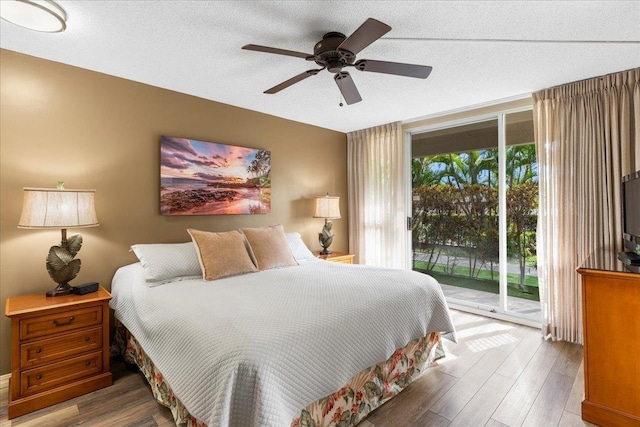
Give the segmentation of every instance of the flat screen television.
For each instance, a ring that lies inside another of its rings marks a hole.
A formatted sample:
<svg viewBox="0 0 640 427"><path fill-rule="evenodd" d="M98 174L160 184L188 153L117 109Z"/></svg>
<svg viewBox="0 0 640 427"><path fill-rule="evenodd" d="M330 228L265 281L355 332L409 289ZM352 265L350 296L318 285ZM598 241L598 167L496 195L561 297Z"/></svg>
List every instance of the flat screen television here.
<svg viewBox="0 0 640 427"><path fill-rule="evenodd" d="M632 254L640 244L640 170L623 178L622 187L623 213L623 229L624 249L632 259ZM640 255L637 260L640 262Z"/></svg>

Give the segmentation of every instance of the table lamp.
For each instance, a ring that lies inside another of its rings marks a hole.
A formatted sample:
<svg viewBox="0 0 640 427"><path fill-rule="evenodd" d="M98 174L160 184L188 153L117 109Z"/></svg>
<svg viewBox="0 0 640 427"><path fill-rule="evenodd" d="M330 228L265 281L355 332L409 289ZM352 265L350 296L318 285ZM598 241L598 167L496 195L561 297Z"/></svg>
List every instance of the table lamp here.
<svg viewBox="0 0 640 427"><path fill-rule="evenodd" d="M328 249L332 242L335 235L331 234L332 222L328 220L341 218L339 207L339 196L329 196L328 193L324 196L316 196L314 203L314 218L325 218L325 223L321 233L319 233L319 242L323 250L319 253L326 256L332 252Z"/></svg>
<svg viewBox="0 0 640 427"><path fill-rule="evenodd" d="M82 245L82 238L78 233L67 238L67 228L99 226L95 210L94 201L95 190L78 190L64 189L64 183L59 183L57 188L24 188L23 206L18 228L35 229L43 229L60 228L62 237L61 243L50 248L46 261L46 267L50 276L59 285L53 290L49 291L45 294L50 297L72 294L72 288L68 282L74 279L80 270L81 263L79 259L74 259Z"/></svg>

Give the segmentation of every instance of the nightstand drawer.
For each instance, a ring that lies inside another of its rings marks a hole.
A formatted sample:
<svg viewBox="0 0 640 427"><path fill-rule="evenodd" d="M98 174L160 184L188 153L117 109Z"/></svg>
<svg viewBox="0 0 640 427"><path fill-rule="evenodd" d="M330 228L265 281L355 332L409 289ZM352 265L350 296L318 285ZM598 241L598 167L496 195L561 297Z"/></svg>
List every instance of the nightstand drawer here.
<svg viewBox="0 0 640 427"><path fill-rule="evenodd" d="M101 324L103 315L101 306L94 306L92 307L67 311L49 315L24 319L20 321L20 340L26 340L72 330Z"/></svg>
<svg viewBox="0 0 640 427"><path fill-rule="evenodd" d="M352 257L342 257L338 259L331 259L332 262L350 264L352 264Z"/></svg>
<svg viewBox="0 0 640 427"><path fill-rule="evenodd" d="M42 367L21 372L21 392L23 396L35 393L37 393L87 377L102 371L102 365L103 353L100 351L55 363Z"/></svg>
<svg viewBox="0 0 640 427"><path fill-rule="evenodd" d="M21 345L21 368L28 368L56 361L60 359L98 349L102 348L103 332L102 327L97 327L86 330L70 333L63 336L35 341L30 343Z"/></svg>

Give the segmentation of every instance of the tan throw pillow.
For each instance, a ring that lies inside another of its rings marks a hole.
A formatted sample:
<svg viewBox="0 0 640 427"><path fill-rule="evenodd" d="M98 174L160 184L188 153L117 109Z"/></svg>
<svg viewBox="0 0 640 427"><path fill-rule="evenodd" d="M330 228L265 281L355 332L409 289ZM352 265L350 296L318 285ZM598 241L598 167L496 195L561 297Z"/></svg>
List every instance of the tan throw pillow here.
<svg viewBox="0 0 640 427"><path fill-rule="evenodd" d="M259 270L264 270L281 267L293 266L298 265L292 253L282 225L277 225L273 226L260 228L244 228L240 230L245 235L249 243Z"/></svg>
<svg viewBox="0 0 640 427"><path fill-rule="evenodd" d="M187 229L196 247L204 280L213 280L224 277L248 273L258 271L250 257L245 246L245 238L243 234L237 231L221 232L208 232L192 229Z"/></svg>

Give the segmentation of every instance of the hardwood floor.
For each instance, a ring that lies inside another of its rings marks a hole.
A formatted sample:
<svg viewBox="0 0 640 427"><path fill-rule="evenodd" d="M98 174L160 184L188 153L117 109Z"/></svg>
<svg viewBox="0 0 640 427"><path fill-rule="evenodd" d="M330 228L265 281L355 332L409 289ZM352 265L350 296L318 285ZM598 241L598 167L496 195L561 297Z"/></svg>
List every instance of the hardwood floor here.
<svg viewBox="0 0 640 427"><path fill-rule="evenodd" d="M593 426L582 421L580 415L580 405L583 393L582 346L561 342L542 341L539 330L457 311L452 311L458 335L458 344L445 340L447 355L424 373L398 396L371 414L359 426L366 427L423 427L484 426L489 427L522 426L548 427L555 426ZM7 421L7 384L0 385L0 427L122 426L138 427L155 426L174 426L170 411L156 403L144 378L139 373L127 371L123 363L113 362L114 385L81 397Z"/></svg>

